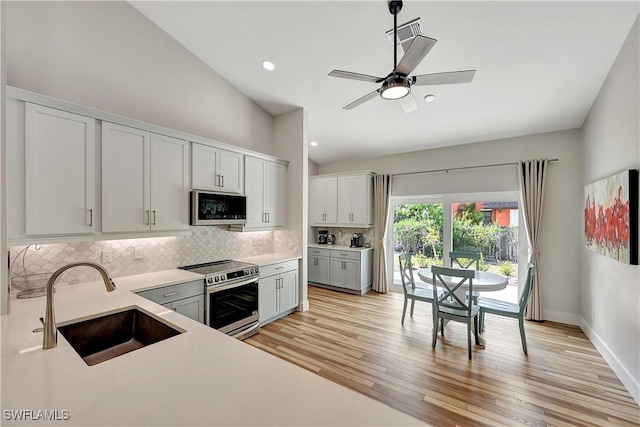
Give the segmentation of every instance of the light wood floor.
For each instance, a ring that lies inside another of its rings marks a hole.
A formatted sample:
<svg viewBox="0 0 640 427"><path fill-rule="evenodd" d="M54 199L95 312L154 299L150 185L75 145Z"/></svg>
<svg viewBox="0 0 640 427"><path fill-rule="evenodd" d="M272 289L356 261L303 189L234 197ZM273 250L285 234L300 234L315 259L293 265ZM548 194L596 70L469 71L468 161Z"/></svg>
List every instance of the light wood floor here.
<svg viewBox="0 0 640 427"><path fill-rule="evenodd" d="M486 347L474 346L472 362L467 357L465 324L451 323L446 326L444 340L440 336L435 350L431 346L431 316L429 304L417 303L413 318L408 314L403 327L400 323L403 296L397 293L356 296L309 287L310 311L303 313L295 313L262 328L260 333L245 342L387 404L435 426L519 426L581 426L640 425L640 409L580 328L549 322L526 322L529 355L522 352L516 320L486 315Z"/></svg>

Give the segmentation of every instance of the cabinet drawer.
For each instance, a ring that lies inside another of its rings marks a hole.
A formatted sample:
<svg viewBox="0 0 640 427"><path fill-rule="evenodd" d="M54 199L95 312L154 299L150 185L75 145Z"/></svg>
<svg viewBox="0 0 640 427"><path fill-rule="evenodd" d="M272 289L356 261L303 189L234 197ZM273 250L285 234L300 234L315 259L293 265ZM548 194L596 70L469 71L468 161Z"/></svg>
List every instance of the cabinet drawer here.
<svg viewBox="0 0 640 427"><path fill-rule="evenodd" d="M171 285L147 290L138 292L136 294L160 304L164 304L185 298L204 294L204 280L198 280L189 282Z"/></svg>
<svg viewBox="0 0 640 427"><path fill-rule="evenodd" d="M361 252L357 251L332 250L331 253L331 258L349 259L354 260L358 260L358 262L361 258Z"/></svg>
<svg viewBox="0 0 640 427"><path fill-rule="evenodd" d="M331 252L331 250L330 249L318 248L308 248L308 256L324 256L329 257Z"/></svg>
<svg viewBox="0 0 640 427"><path fill-rule="evenodd" d="M286 271L297 270L298 266L298 260L292 260L290 261L262 266L259 267L260 277L266 277L286 272Z"/></svg>

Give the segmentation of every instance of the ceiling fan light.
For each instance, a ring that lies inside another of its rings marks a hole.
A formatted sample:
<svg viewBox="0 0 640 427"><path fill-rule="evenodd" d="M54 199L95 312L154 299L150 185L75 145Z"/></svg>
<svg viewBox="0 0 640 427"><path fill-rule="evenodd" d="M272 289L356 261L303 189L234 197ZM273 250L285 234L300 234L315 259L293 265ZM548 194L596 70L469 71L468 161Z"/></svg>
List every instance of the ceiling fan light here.
<svg viewBox="0 0 640 427"><path fill-rule="evenodd" d="M400 99L404 97L410 93L410 89L406 86L397 85L393 86L388 86L383 89L380 95L384 99L391 100L395 100Z"/></svg>
<svg viewBox="0 0 640 427"><path fill-rule="evenodd" d="M406 96L410 93L410 81L406 77L398 75L391 75L385 79L380 92L380 96L384 99L391 100L396 100L402 98Z"/></svg>

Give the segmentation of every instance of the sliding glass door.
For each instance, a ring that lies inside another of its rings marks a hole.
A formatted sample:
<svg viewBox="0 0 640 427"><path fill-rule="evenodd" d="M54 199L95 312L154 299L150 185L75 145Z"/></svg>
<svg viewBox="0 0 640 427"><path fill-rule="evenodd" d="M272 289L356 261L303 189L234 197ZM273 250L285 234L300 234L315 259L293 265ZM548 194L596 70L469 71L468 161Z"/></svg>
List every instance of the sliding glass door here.
<svg viewBox="0 0 640 427"><path fill-rule="evenodd" d="M411 252L415 268L426 267L433 265L450 265L449 251L473 252L481 254L480 269L500 275L508 279L509 285L502 291L496 291L486 296L516 303L519 293L520 277L524 278L526 273L527 248L525 232L518 204L519 196L517 192L492 193L455 194L430 197L392 198L390 229L387 231L394 248L388 252L393 254L393 259L388 259L389 265L393 265L393 278L389 278L391 289L401 291L401 282L398 270L398 254L402 252ZM426 286L414 275L417 281L417 286Z"/></svg>

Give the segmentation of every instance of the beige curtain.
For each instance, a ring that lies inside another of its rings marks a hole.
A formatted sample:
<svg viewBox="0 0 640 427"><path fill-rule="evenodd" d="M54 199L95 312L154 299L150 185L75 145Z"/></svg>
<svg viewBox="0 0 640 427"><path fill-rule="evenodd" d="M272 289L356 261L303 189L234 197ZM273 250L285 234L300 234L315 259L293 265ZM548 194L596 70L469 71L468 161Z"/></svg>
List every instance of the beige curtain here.
<svg viewBox="0 0 640 427"><path fill-rule="evenodd" d="M547 159L540 160L531 160L518 162L518 171L521 202L529 244L531 248L532 253L530 262L535 265L535 275L531 295L526 312L526 317L528 320L543 321L542 298L540 284L540 257L539 242L540 238L545 186L549 160Z"/></svg>
<svg viewBox="0 0 640 427"><path fill-rule="evenodd" d="M387 281L386 248L386 236L391 188L391 175L378 174L374 176L373 184L374 196L374 239L375 243L374 250L374 271L373 290L377 292L384 293L388 292L389 288Z"/></svg>

